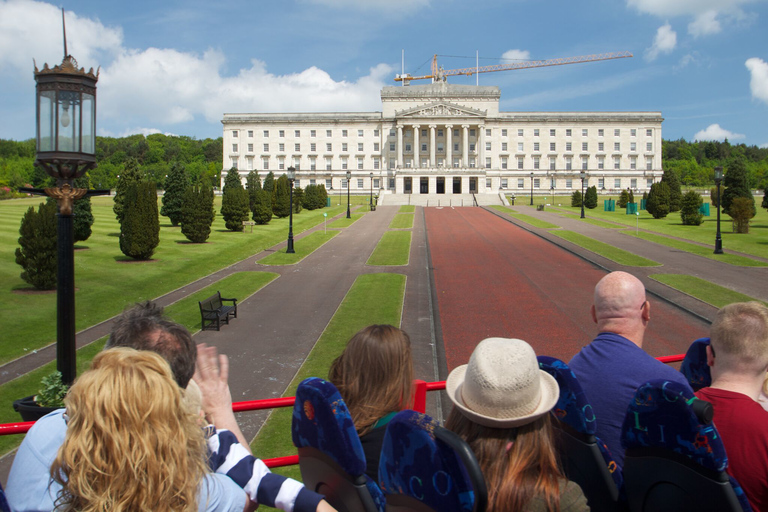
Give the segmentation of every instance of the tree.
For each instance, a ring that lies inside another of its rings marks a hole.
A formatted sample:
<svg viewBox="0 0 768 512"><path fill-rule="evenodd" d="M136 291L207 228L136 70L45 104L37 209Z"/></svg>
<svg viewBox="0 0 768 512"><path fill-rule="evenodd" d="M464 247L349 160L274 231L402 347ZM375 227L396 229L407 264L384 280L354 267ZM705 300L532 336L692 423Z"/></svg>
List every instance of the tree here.
<svg viewBox="0 0 768 512"><path fill-rule="evenodd" d="M597 207L598 199L597 190L596 186L592 186L587 188L584 199L584 206L589 209L593 209Z"/></svg>
<svg viewBox="0 0 768 512"><path fill-rule="evenodd" d="M94 222L91 205L91 200L88 195L74 202L73 211L73 234L74 242L85 241L91 236L92 232L91 226ZM74 187L79 188L90 189L90 179L87 173L74 180Z"/></svg>
<svg viewBox="0 0 768 512"><path fill-rule="evenodd" d="M571 198L571 206L574 207L580 207L582 203L582 196L580 191L577 190L572 193Z"/></svg>
<svg viewBox="0 0 768 512"><path fill-rule="evenodd" d="M750 219L755 215L753 212L755 207L754 203L754 199L743 197L735 197L732 202L729 215L732 217L733 231L737 233L748 233Z"/></svg>
<svg viewBox="0 0 768 512"><path fill-rule="evenodd" d="M197 243L202 243L206 241L210 235L212 223L215 217L213 190L205 179L193 186L189 186L185 194L181 214L181 232L190 242Z"/></svg>
<svg viewBox="0 0 768 512"><path fill-rule="evenodd" d="M261 182L258 173L254 171L250 171L248 175L246 181L246 187L248 192L249 198L249 208L252 213L255 205L257 195L257 191L262 190Z"/></svg>
<svg viewBox="0 0 768 512"><path fill-rule="evenodd" d="M228 172L225 179L222 201L221 213L225 221L225 225L228 230L239 231L243 230L243 221L248 220L250 212L249 205L249 197L248 193L243 187L238 170L233 167Z"/></svg>
<svg viewBox="0 0 768 512"><path fill-rule="evenodd" d="M122 223L124 208L124 204L130 204L125 202L125 194L132 184L139 183L142 179L142 173L139 168L139 164L136 159L132 158L125 161L125 166L118 179L115 191L114 203L113 210L118 221Z"/></svg>
<svg viewBox="0 0 768 512"><path fill-rule="evenodd" d="M155 183L151 181L141 181L130 186L125 192L125 204L131 204L130 208L124 208L120 236L120 249L126 256L140 260L150 259L159 242L159 218L157 204L157 191Z"/></svg>
<svg viewBox="0 0 768 512"><path fill-rule="evenodd" d="M646 209L653 217L657 219L666 217L669 212L669 188L667 184L663 182L653 183L651 187L646 205Z"/></svg>
<svg viewBox="0 0 768 512"><path fill-rule="evenodd" d="M764 196L761 205L762 208L768 209L768 188L767 186L764 190Z"/></svg>
<svg viewBox="0 0 768 512"><path fill-rule="evenodd" d="M281 175L275 182L275 188L272 196L273 198L273 214L279 218L287 217L290 213L290 186L289 181L285 175Z"/></svg>
<svg viewBox="0 0 768 512"><path fill-rule="evenodd" d="M262 188L271 194L274 190L275 182L274 174L271 170L265 178L263 184Z"/></svg>
<svg viewBox="0 0 768 512"><path fill-rule="evenodd" d="M272 199L270 192L263 190L258 190L256 196L256 200L253 211L253 221L260 225L263 225L269 223L273 214L271 205Z"/></svg>
<svg viewBox="0 0 768 512"><path fill-rule="evenodd" d="M631 189L627 189L628 195L628 203L635 203L635 200L633 192Z"/></svg>
<svg viewBox="0 0 768 512"><path fill-rule="evenodd" d="M617 202L617 206L620 208L626 208L627 204L629 201L629 195L626 189L625 189L621 191L619 198Z"/></svg>
<svg viewBox="0 0 768 512"><path fill-rule="evenodd" d="M302 208L303 203L304 191L301 187L294 187L293 194L293 210L295 214L300 213Z"/></svg>
<svg viewBox="0 0 768 512"><path fill-rule="evenodd" d="M699 193L693 190L691 190L683 195L680 212L682 223L685 225L692 225L699 226L703 221L703 214L699 211L703 203L703 199Z"/></svg>
<svg viewBox="0 0 768 512"><path fill-rule="evenodd" d="M754 204L754 200L748 182L746 163L744 157L739 157L734 159L730 166L727 169L724 176L723 184L725 187L725 191L721 193L721 199L723 211L731 216L730 208L735 198L740 197L744 197L752 201L752 218L756 213L756 208Z"/></svg>
<svg viewBox="0 0 768 512"><path fill-rule="evenodd" d="M718 200L718 188L713 186L710 190L710 202L713 208L717 208L719 203ZM721 187L720 191L720 195L721 193L721 196L723 191Z"/></svg>
<svg viewBox="0 0 768 512"><path fill-rule="evenodd" d="M669 212L675 212L680 211L682 198L682 194L680 182L676 172L672 169L668 168L664 170L664 172L661 181L667 184L669 191Z"/></svg>
<svg viewBox="0 0 768 512"><path fill-rule="evenodd" d="M15 250L15 260L23 269L20 277L26 282L41 290L55 289L57 282L57 226L56 215L57 207L55 202L50 201L40 204L37 211L31 205L22 219L19 231L20 235L18 242L21 247Z"/></svg>
<svg viewBox="0 0 768 512"><path fill-rule="evenodd" d="M162 207L160 211L161 215L168 217L173 226L177 226L181 221L181 213L185 196L190 185L189 178L186 172L185 166L179 162L174 162L171 167L164 184L165 188L164 194L162 198Z"/></svg>

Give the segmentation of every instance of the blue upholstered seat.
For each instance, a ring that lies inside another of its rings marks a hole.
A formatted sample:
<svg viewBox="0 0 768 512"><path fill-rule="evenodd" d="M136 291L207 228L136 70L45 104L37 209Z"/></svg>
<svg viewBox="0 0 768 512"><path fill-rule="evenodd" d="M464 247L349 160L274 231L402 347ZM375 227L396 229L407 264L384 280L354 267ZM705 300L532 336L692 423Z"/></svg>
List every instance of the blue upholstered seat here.
<svg viewBox="0 0 768 512"><path fill-rule="evenodd" d="M6 497L5 492L3 489L2 485L0 485L0 512L10 512L10 507L7 501Z"/></svg>
<svg viewBox="0 0 768 512"><path fill-rule="evenodd" d="M751 510L738 484L727 475L728 458L718 432L711 422L702 418L703 414L697 414L696 409L704 410L708 404L695 397L691 391L679 383L663 380L652 380L640 386L630 404L622 428L622 444L626 449L624 472L625 486L631 510L675 510L684 504L687 509L729 511Z"/></svg>
<svg viewBox="0 0 768 512"><path fill-rule="evenodd" d="M359 510L384 512L384 497L377 485L365 476L366 461L360 441L348 409L335 386L329 382L319 378L308 378L298 385L293 411L292 432L293 443L299 450L299 463L304 484L310 489L326 495L327 501L339 510Z"/></svg>
<svg viewBox="0 0 768 512"><path fill-rule="evenodd" d="M406 409L397 414L389 423L385 434L379 468L379 482L387 500L387 510L421 510L450 511L482 512L487 502L487 492L481 470L469 446L455 434L439 426L435 420L424 414Z"/></svg>
<svg viewBox="0 0 768 512"><path fill-rule="evenodd" d="M621 509L623 483L622 470L614 460L604 442L595 435L599 419L595 417L593 410L578 380L566 363L558 359L547 356L537 356L540 368L554 377L559 385L560 393L557 403L552 411L558 448L563 462L563 469L566 476L581 486L593 511L611 511Z"/></svg>
<svg viewBox="0 0 768 512"><path fill-rule="evenodd" d="M710 386L711 380L710 368L707 363L706 348L710 342L710 338L700 338L694 341L689 348L681 364L680 370L686 378L694 391L697 391L702 388Z"/></svg>

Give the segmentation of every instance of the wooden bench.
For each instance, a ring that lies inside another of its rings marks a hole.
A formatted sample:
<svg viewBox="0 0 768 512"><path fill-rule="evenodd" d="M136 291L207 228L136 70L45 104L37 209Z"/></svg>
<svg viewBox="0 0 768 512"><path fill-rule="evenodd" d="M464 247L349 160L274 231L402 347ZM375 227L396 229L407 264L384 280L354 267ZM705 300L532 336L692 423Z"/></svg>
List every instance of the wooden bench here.
<svg viewBox="0 0 768 512"><path fill-rule="evenodd" d="M237 303L235 298L222 298L218 290L215 295L210 296L202 301L199 301L199 305L202 319L202 330L206 330L207 328L215 325L216 330L219 331L221 322L228 324L230 317L237 318ZM223 302L231 302L233 305L224 305Z"/></svg>

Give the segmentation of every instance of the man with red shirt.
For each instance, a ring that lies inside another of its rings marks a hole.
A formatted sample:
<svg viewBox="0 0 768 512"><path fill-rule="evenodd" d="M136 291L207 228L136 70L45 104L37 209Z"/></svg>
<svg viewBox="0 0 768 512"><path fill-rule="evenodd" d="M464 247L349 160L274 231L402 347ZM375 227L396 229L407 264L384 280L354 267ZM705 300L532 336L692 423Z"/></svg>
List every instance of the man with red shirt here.
<svg viewBox="0 0 768 512"><path fill-rule="evenodd" d="M768 308L757 302L731 304L721 309L711 327L711 343L707 350L707 363L711 367L712 385L695 393L699 398L711 402L714 408L714 423L723 441L729 461L728 471L742 486L753 510L768 510L768 413L757 401L768 370Z"/></svg>

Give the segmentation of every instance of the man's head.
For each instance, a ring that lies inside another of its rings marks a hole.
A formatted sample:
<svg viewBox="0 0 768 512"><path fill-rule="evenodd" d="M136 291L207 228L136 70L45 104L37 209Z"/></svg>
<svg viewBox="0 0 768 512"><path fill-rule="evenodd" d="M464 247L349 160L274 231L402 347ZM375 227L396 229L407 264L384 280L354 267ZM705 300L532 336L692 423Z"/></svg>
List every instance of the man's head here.
<svg viewBox="0 0 768 512"><path fill-rule="evenodd" d="M594 303L591 310L593 320L597 323L601 332L612 332L626 337L642 347L643 334L650 317L650 304L647 300L644 286L640 280L626 272L617 271L610 273L602 278L595 287L594 296Z"/></svg>
<svg viewBox="0 0 768 512"><path fill-rule="evenodd" d="M758 302L735 303L725 306L720 310L711 326L710 337L710 349L708 353L708 360L713 372L713 379L728 373L748 377L763 378L768 367L768 308Z"/></svg>
<svg viewBox="0 0 768 512"><path fill-rule="evenodd" d="M187 329L183 326L164 318L162 307L150 301L146 301L126 310L115 320L111 334L104 348L127 347L155 352L164 358L170 365L176 381L180 387L185 388L194 374L197 350Z"/></svg>

